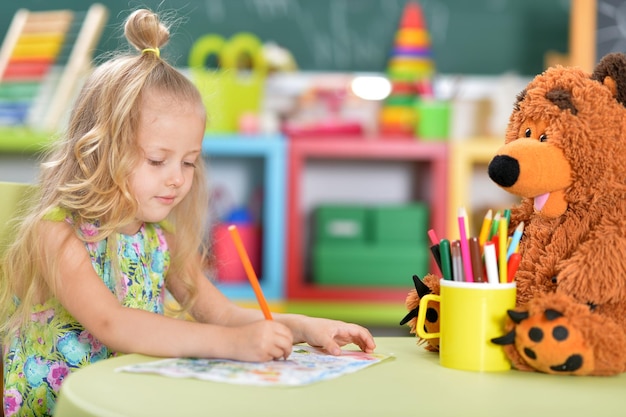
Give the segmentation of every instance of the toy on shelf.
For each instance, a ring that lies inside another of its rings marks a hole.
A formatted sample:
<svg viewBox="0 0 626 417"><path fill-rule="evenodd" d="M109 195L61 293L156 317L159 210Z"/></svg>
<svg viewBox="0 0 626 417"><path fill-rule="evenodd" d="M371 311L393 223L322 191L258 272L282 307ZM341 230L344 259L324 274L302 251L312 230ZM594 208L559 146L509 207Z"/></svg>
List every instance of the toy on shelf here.
<svg viewBox="0 0 626 417"><path fill-rule="evenodd" d="M294 72L298 70L298 65L292 53L287 49L274 42L267 42L263 44L262 52L268 68L268 73L285 72Z"/></svg>
<svg viewBox="0 0 626 417"><path fill-rule="evenodd" d="M76 12L69 10L45 11L34 12L24 9L18 10L13 18L0 50L0 129L3 141L3 148L10 145L18 149L28 148L29 134L24 133L24 128L32 129L35 136L37 130L46 134L56 131L81 79L90 68L93 50L100 37L108 15L107 9L99 4L94 4L85 12Z"/></svg>
<svg viewBox="0 0 626 417"><path fill-rule="evenodd" d="M261 271L261 244L262 240L261 227L257 222L253 220L249 211L244 208L236 208L221 221L212 227L212 239L214 246L213 250L214 254L216 274L219 282L228 283L238 283L246 281L246 272L244 266L238 256L235 245L229 235L228 227L235 224L239 232L240 238L247 250L251 265L255 271Z"/></svg>
<svg viewBox="0 0 626 417"><path fill-rule="evenodd" d="M343 110L352 100L348 79L343 77L334 77L330 78L322 76L312 80L310 89L304 93L300 100L294 115L290 120L284 122L282 128L283 133L289 137L310 136L324 137L335 136L360 136L364 133L361 121L345 116Z"/></svg>
<svg viewBox="0 0 626 417"><path fill-rule="evenodd" d="M414 1L408 1L405 7L400 25L395 37L393 49L388 64L387 75L392 85L392 91L385 101L380 112L379 122L380 132L385 135L413 136L417 122L416 105L416 99L420 96L432 96L430 81L434 70L434 64L432 59L430 38L420 5Z"/></svg>
<svg viewBox="0 0 626 417"><path fill-rule="evenodd" d="M241 127L248 132L253 132L257 130L258 119L267 73L267 65L264 55L261 41L253 34L242 32L234 35L228 40L217 34L208 34L201 37L194 42L189 55L189 63L192 79L202 94L204 103L208 113L206 132L211 133L237 133ZM218 68L207 68L207 63L211 58L215 58Z"/></svg>
<svg viewBox="0 0 626 417"><path fill-rule="evenodd" d="M260 273L262 269L262 228L259 220L262 216L261 212L262 198L261 189L253 192L249 202L239 205L234 202L234 198L230 191L220 186L215 186L211 198L210 232L214 264L210 266L219 283L227 283L232 284L241 283L247 281L247 276L244 266L239 258L236 246L230 236L229 226L233 225L237 227L240 237L247 251L253 269Z"/></svg>

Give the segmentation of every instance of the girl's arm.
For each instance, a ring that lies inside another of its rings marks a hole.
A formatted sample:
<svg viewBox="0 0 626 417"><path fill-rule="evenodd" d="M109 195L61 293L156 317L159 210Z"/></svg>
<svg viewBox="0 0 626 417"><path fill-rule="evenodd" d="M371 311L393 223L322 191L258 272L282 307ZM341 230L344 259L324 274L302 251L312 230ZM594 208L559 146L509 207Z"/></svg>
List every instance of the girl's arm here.
<svg viewBox="0 0 626 417"><path fill-rule="evenodd" d="M333 320L311 317L295 314L283 314L273 313L273 321L284 324L292 333L294 343L305 342L313 346L321 347L333 354L339 354L341 346L351 343L356 343L364 352L374 352L375 344L372 336L368 330L359 325ZM224 326L240 326L265 320L262 312L258 309L248 309L239 306L229 300L203 275L195 276L195 282L198 292L198 298L190 313L199 322L216 324ZM180 303L184 291L176 276L168 276L168 289ZM170 235L167 242L174 242ZM197 261L201 262L199 256ZM241 342L246 343L245 339Z"/></svg>
<svg viewBox="0 0 626 417"><path fill-rule="evenodd" d="M265 361L289 356L293 342L292 335L288 328L276 322L260 321L242 326L232 327L176 319L138 309L123 307L95 272L84 244L74 233L71 227L65 223L43 221L41 229L41 241L47 258L58 260L58 273L56 279L47 275L48 283L63 306L93 335L112 350L127 353L140 353L154 356L227 358L250 361ZM215 290L209 290L211 301L221 304L226 302Z"/></svg>

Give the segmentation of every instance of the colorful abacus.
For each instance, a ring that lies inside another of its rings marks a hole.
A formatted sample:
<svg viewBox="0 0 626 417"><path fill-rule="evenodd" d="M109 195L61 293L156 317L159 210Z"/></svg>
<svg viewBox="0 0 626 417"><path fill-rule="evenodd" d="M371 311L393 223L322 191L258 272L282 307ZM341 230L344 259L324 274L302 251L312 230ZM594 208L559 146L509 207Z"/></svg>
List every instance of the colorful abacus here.
<svg viewBox="0 0 626 417"><path fill-rule="evenodd" d="M90 65L93 50L99 38L108 14L107 9L99 4L93 4L87 12L75 12L70 10L44 11L33 12L25 9L18 10L13 18L0 50L0 126L23 126L27 125L51 131L55 130L73 95L74 89ZM52 71L58 65L60 72ZM42 97L47 92L46 100Z"/></svg>

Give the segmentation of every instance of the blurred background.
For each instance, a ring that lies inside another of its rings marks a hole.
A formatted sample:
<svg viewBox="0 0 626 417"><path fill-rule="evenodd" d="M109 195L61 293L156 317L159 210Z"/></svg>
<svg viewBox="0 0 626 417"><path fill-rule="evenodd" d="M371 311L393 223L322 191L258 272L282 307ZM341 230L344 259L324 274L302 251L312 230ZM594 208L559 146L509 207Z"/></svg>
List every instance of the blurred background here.
<svg viewBox="0 0 626 417"><path fill-rule="evenodd" d="M211 274L223 291L238 303L255 305L254 297L225 228L236 223L272 308L354 321L376 330L376 334L409 334L397 324L406 313L404 298L413 287L412 275L441 274L430 253L429 229L440 238L458 239L457 210L467 209L469 234L476 235L488 209L498 213L517 201L493 184L486 175L486 166L501 144L515 97L532 77L552 65L577 65L590 72L601 55L626 48L625 3L620 0L419 0L163 0L159 1L109 0L93 3L64 0L24 0L0 4L0 181L34 182L43 150L62 134L71 104L86 75L113 51L128 50L121 24L131 11L144 6L160 12L171 24L172 38L161 55L192 79L203 94L209 118L204 145L211 190L210 231L217 262Z"/></svg>

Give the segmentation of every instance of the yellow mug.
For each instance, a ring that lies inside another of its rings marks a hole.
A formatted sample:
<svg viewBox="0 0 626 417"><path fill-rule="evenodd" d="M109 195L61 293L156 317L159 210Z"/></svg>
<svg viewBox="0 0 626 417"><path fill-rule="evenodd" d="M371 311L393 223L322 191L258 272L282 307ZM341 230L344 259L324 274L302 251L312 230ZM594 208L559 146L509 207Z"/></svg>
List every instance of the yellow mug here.
<svg viewBox="0 0 626 417"><path fill-rule="evenodd" d="M516 283L480 283L451 281L442 279L440 283L440 295L428 294L420 298L419 313L417 317L416 331L419 337L426 339L440 338L440 365L450 368L474 371L506 371L512 367L501 346L492 343L490 339L504 335L504 326L507 310L515 308L516 299ZM440 331L436 333L428 333L424 327L428 301L440 302Z"/></svg>

